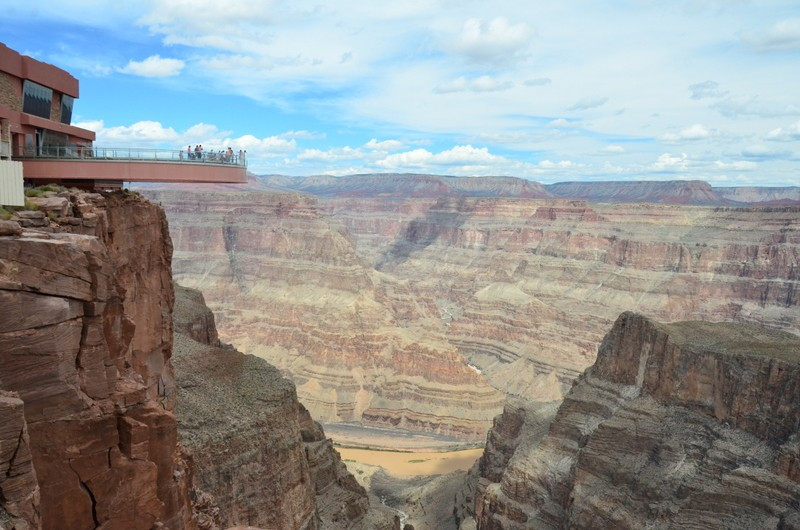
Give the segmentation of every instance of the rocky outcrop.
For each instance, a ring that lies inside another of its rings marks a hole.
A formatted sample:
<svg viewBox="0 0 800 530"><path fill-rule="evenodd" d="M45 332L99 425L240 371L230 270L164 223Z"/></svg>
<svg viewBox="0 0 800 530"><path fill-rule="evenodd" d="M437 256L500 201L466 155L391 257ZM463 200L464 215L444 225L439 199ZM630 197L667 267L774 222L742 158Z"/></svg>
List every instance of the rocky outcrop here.
<svg viewBox="0 0 800 530"><path fill-rule="evenodd" d="M67 193L55 215L38 218L42 225L19 222L26 228L20 235L0 237L0 390L7 391L0 402L0 461L5 463L0 502L6 512L27 521L31 528L59 529L68 528L148 529L159 524L174 529L195 527L189 500L189 471L177 445L177 426L173 415L174 383L171 364L173 294L170 271L171 247L163 211L135 194L118 193L109 195Z"/></svg>
<svg viewBox="0 0 800 530"><path fill-rule="evenodd" d="M797 472L800 411L800 337L751 325L697 322L661 324L634 313L621 315L600 346L596 363L577 381L551 420L536 407L510 407L496 420L480 465L481 476L476 497L476 521L481 529L546 528L800 528L800 477Z"/></svg>
<svg viewBox="0 0 800 530"><path fill-rule="evenodd" d="M169 212L172 237L176 248L173 266L177 281L202 290L216 314L221 339L270 362L295 382L300 399L316 419L327 422L341 421L425 431L471 439L482 439L493 417L502 407L503 395L488 384L447 341L434 301L419 299L406 283L371 269L357 253L348 230L326 216L313 198L298 195L265 193L199 193L147 192Z"/></svg>
<svg viewBox="0 0 800 530"><path fill-rule="evenodd" d="M350 474L321 428L298 401L294 385L262 359L241 353L229 347L221 348L215 339L214 322L199 292L176 286L177 297L175 316L175 354L173 359L178 381L178 406L176 410L181 444L191 450L194 463L194 483L197 490L203 492L216 509L217 522L224 528L236 525L275 529L355 528L392 530L394 523L392 515L369 505L367 494Z"/></svg>

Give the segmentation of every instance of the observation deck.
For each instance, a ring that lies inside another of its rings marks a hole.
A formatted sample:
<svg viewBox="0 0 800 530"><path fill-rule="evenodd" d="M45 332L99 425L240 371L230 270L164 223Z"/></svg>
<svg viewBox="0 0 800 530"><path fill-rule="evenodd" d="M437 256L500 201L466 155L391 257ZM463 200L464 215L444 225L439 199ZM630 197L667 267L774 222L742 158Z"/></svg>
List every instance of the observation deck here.
<svg viewBox="0 0 800 530"><path fill-rule="evenodd" d="M146 149L138 148L70 147L45 146L38 154L28 149L12 159L23 162L23 177L37 184L44 183L60 183L93 187L120 187L123 182L183 182L206 183L246 183L246 161L237 154L227 156L222 152L205 152L199 157L181 150Z"/></svg>

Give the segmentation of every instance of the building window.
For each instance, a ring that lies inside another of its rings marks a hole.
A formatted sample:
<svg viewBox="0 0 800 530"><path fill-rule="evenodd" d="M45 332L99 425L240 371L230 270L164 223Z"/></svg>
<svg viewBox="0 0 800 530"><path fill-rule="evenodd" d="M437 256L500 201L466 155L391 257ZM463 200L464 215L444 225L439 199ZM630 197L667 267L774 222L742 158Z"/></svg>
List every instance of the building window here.
<svg viewBox="0 0 800 530"><path fill-rule="evenodd" d="M44 118L50 119L50 114L53 91L49 88L25 79L23 86L23 112Z"/></svg>
<svg viewBox="0 0 800 530"><path fill-rule="evenodd" d="M64 94L61 98L61 123L67 124L67 125L71 124L71 120L74 100L74 98L70 96Z"/></svg>

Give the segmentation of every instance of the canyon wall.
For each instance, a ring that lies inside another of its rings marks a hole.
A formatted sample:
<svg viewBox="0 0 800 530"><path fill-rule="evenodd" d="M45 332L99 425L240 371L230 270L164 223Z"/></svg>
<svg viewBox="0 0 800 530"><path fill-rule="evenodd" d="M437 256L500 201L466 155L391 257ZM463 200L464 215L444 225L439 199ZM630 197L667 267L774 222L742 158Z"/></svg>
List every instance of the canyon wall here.
<svg viewBox="0 0 800 530"><path fill-rule="evenodd" d="M566 528L800 528L800 431L800 338L792 334L753 325L698 322L661 324L635 313L623 313L600 345L596 363L580 377L553 416L552 405L530 403L511 405L497 418L480 463L475 505L477 525L480 529Z"/></svg>
<svg viewBox="0 0 800 530"><path fill-rule="evenodd" d="M0 471L0 514L19 528L72 528L147 529L160 524L174 529L195 527L189 497L189 471L177 444L177 426L173 415L175 382L169 361L172 345L172 316L171 247L163 210L134 195L119 193L107 196L68 193L46 200L50 218L43 211L21 212L0 238L0 412Z"/></svg>
<svg viewBox="0 0 800 530"><path fill-rule="evenodd" d="M511 395L546 401L560 398L572 380L594 361L597 343L619 313L632 309L661 320L699 319L755 322L789 330L800 330L800 312L797 308L800 284L800 211L797 207L721 208L645 204L592 204L581 201L472 198L435 200L329 199L321 202L331 216L350 229L360 255L382 272L408 284L420 299L434 302L447 329L446 338L494 385Z"/></svg>
<svg viewBox="0 0 800 530"><path fill-rule="evenodd" d="M449 196L442 198L340 197L359 194L356 180L339 183L321 178L304 182L318 191L326 186L344 186L338 198L317 199L293 194L149 192L166 207L176 248L174 267L180 281L203 290L218 317L221 336L244 350L264 357L295 380L301 400L322 421L353 421L472 437L489 424L488 414L498 410L500 399L487 384L503 394L541 401L559 400L582 371L594 362L598 342L619 313L632 309L662 321L694 319L761 323L786 330L800 330L798 303L800 288L800 208L795 206L755 207L710 207L652 204L599 204L576 200ZM476 188L492 189L488 180Z"/></svg>
<svg viewBox="0 0 800 530"><path fill-rule="evenodd" d="M366 493L349 473L322 429L298 401L294 385L262 359L222 346L217 339L213 316L205 305L199 292L177 286L176 290L174 363L178 387L176 414L181 445L190 450L194 464L194 485L209 501L208 519L225 528L236 525L275 529L393 529L395 524L393 514L378 507L370 507Z"/></svg>
<svg viewBox="0 0 800 530"><path fill-rule="evenodd" d="M405 282L374 270L357 254L350 233L320 209L315 198L291 194L257 193L207 193L147 192L169 212L171 233L175 248L173 267L177 282L202 290L217 317L220 338L241 350L266 359L296 382L298 396L314 417L322 421L359 421L368 425L420 430L470 439L482 439L494 415L502 409L503 395L485 381L447 340L434 300L419 298Z"/></svg>

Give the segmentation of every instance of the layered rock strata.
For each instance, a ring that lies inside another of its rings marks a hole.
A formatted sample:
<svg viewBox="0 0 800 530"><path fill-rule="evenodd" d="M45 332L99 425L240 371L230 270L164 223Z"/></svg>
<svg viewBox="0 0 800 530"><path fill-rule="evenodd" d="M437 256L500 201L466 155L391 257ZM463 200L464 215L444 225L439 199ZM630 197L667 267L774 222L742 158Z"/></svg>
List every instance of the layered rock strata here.
<svg viewBox="0 0 800 530"><path fill-rule="evenodd" d="M148 529L159 524L174 529L195 527L189 500L189 471L177 446L177 425L171 411L174 405L174 380L169 360L172 344L172 319L171 246L163 211L135 195L118 193L106 196L64 193L56 212L35 226L28 226L18 235L0 237L0 390L7 391L0 400L4 420L0 426L0 462L5 462L1 501L6 512L27 521L31 528L57 529L68 528Z"/></svg>
<svg viewBox="0 0 800 530"><path fill-rule="evenodd" d="M370 508L366 493L349 473L321 428L298 401L294 385L262 359L241 353L229 347L219 348L213 319L199 292L178 286L175 316L175 354L173 358L178 382L178 406L176 410L181 444L192 451L195 473L195 486L212 497L217 510L217 521L223 528L237 525L276 529L354 528L391 529L395 525L392 515L377 508Z"/></svg>
<svg viewBox="0 0 800 530"><path fill-rule="evenodd" d="M664 321L694 319L755 322L785 329L800 329L800 285L800 211L797 207L723 208L653 204L597 204L565 199L549 200L487 197L400 198L396 196L360 199L356 180L317 186L346 186L357 197L316 200L295 195L158 193L155 197L167 207L176 246L175 270L181 281L204 290L218 318L223 339L267 359L296 381L299 394L314 416L325 422L360 421L373 425L405 427L470 437L489 421L484 412L498 409L500 401L484 389L487 382L504 394L542 401L560 399L577 376L595 360L596 346L620 311L635 310Z"/></svg>
<svg viewBox="0 0 800 530"><path fill-rule="evenodd" d="M798 443L800 414L800 337L751 325L697 322L661 324L637 314L623 313L601 343L596 363L580 377L552 418L539 407L509 407L496 422L480 465L481 476L476 493L476 521L480 529L549 528L800 528L800 484Z"/></svg>
<svg viewBox="0 0 800 530"><path fill-rule="evenodd" d="M630 308L662 320L698 319L755 322L786 329L800 329L800 312L797 308L800 285L800 211L795 207L745 208L713 208L648 204L608 205L563 200L477 199L424 200L333 199L322 202L327 211L344 225L355 238L357 251L384 273L407 283L419 299L435 303L448 338L491 383L512 395L541 400L558 399L574 377L593 362L597 345L617 314Z"/></svg>
<svg viewBox="0 0 800 530"><path fill-rule="evenodd" d="M287 194L253 193L203 193L147 192L169 212L171 232L176 249L173 265L177 281L202 290L216 315L221 338L244 351L265 358L296 382L298 395L314 417L325 422L344 421L425 431L479 440L502 405L503 395L488 384L447 340L434 300L419 298L406 281L398 281L369 267L357 254L348 231L325 215L313 198Z"/></svg>

